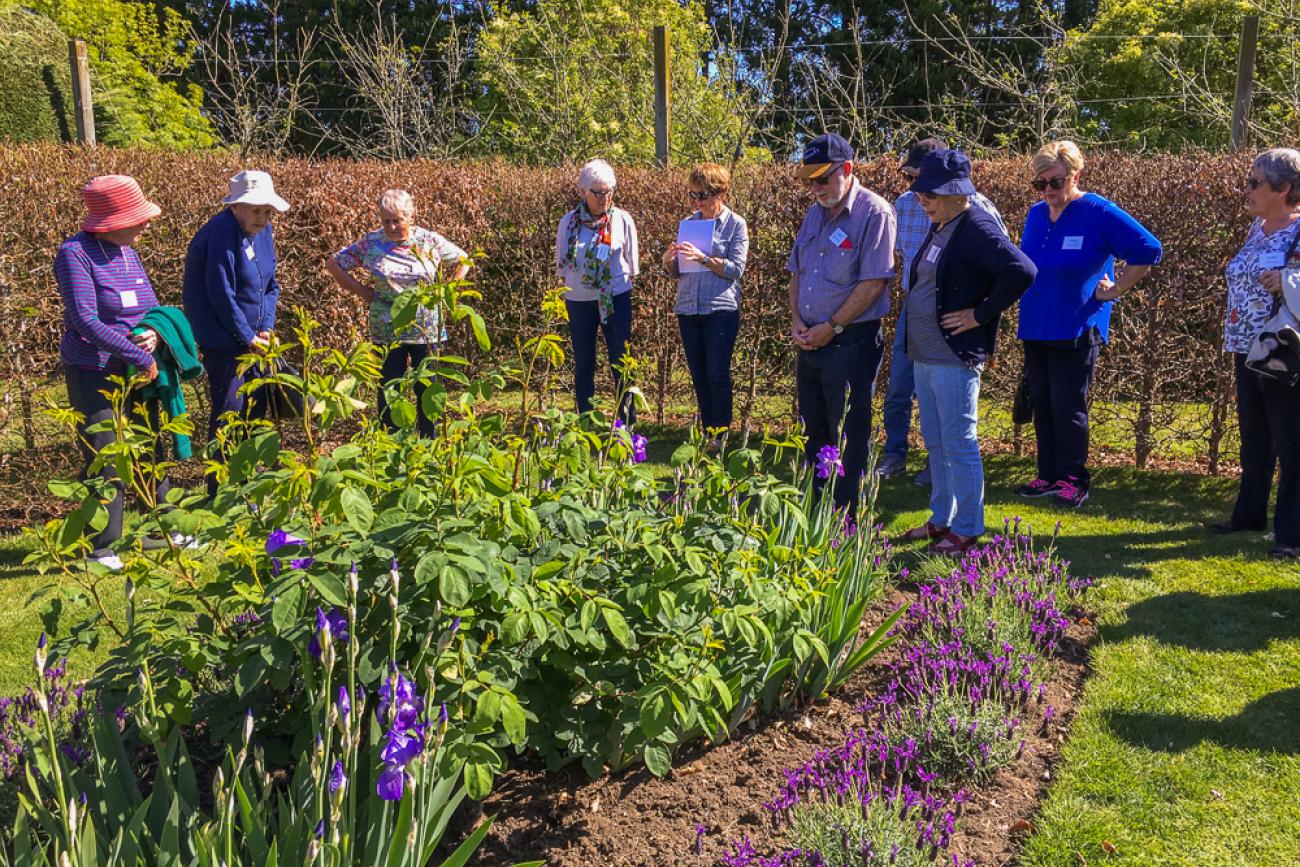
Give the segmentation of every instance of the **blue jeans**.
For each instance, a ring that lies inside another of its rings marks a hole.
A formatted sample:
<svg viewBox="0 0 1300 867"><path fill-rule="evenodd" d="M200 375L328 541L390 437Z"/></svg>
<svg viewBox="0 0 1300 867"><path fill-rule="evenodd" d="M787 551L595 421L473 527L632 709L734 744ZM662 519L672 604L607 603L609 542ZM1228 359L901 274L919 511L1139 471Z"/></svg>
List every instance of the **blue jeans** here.
<svg viewBox="0 0 1300 867"><path fill-rule="evenodd" d="M625 382L616 367L622 360L631 335L632 319L631 291L613 296L614 310L605 323L600 323L598 301L565 301L569 317L570 331L574 358L575 396L578 413L590 412L595 391L596 353L596 336L598 328L603 334L618 394L625 391ZM635 423L635 404L628 394L618 414L628 426Z"/></svg>
<svg viewBox="0 0 1300 867"><path fill-rule="evenodd" d="M729 428L732 420L733 392L730 365L740 323L739 310L724 310L704 315L677 315L682 343L697 400L699 423L703 431L719 428Z"/></svg>
<svg viewBox="0 0 1300 867"><path fill-rule="evenodd" d="M836 508L847 508L851 517L855 512L861 478L866 466L870 446L872 395L882 353L878 320L850 325L827 344L814 351L799 350L796 369L798 408L807 435L806 456L809 464L816 465L818 451L827 444L842 449L843 478L837 481L834 494ZM816 488L820 494L825 481L817 480Z"/></svg>
<svg viewBox="0 0 1300 867"><path fill-rule="evenodd" d="M882 457L893 457L905 462L909 450L908 437L911 424L913 399L915 394L914 364L905 352L906 304L905 300L899 314L893 348L889 380L882 408L884 432L886 437Z"/></svg>
<svg viewBox="0 0 1300 867"><path fill-rule="evenodd" d="M917 396L922 434L929 453L929 463L932 475L931 520L935 526L950 527L953 532L966 537L980 535L984 530L984 480L977 428L981 369L918 362L914 365Z"/></svg>

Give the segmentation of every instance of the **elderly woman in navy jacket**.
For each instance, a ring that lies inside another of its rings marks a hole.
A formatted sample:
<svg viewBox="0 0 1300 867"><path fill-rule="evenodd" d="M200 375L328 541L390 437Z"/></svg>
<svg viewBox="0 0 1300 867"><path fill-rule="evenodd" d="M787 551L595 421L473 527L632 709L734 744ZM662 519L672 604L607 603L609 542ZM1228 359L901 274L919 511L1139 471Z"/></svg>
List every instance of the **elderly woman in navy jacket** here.
<svg viewBox="0 0 1300 867"><path fill-rule="evenodd" d="M290 205L276 193L270 175L261 171L241 171L230 180L230 194L222 201L227 206L201 227L188 246L183 279L183 305L201 352L210 387L211 411L208 429L210 443L215 438L225 412L244 413L246 396L239 392L249 374L238 372L238 356L265 350L275 326L280 286L276 274L277 263L271 224L274 214L286 212ZM266 410L261 401L254 400L249 415L259 417ZM216 477L208 477L208 496L216 495Z"/></svg>
<svg viewBox="0 0 1300 867"><path fill-rule="evenodd" d="M931 520L906 533L903 538L910 541L930 540L931 552L958 557L973 546L984 530L984 479L977 432L979 387L983 366L992 357L1000 316L1031 286L1037 270L1029 258L1009 241L997 221L984 211L970 207L969 198L977 192L970 178L970 160L960 150L938 149L923 158L918 176L911 186L933 226L907 270L905 350L915 366L915 384L922 430L932 472Z"/></svg>

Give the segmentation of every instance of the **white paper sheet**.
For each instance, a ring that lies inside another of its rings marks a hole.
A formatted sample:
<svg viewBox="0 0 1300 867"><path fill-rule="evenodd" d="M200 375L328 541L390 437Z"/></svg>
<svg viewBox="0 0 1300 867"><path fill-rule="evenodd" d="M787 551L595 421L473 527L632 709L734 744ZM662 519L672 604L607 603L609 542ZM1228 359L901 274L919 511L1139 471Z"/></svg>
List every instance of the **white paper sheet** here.
<svg viewBox="0 0 1300 867"><path fill-rule="evenodd" d="M679 225L677 243L691 243L707 255L712 255L713 237L716 220L682 220ZM695 273L709 271L706 267L700 263L688 260L678 253L677 261L679 273Z"/></svg>

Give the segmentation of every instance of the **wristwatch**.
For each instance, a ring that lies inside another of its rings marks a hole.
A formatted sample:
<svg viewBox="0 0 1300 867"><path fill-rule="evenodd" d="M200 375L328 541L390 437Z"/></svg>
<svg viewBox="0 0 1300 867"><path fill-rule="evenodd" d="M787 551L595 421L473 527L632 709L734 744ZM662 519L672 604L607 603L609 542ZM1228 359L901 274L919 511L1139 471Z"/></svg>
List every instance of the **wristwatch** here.
<svg viewBox="0 0 1300 867"><path fill-rule="evenodd" d="M839 323L832 317L828 321L828 323L832 328L835 335L840 335L844 330L844 326Z"/></svg>

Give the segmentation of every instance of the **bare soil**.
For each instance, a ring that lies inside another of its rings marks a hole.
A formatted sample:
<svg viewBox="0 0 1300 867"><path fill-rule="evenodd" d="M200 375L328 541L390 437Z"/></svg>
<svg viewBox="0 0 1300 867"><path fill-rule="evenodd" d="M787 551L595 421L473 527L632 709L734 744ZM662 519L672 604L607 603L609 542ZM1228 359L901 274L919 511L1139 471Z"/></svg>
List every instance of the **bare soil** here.
<svg viewBox="0 0 1300 867"><path fill-rule="evenodd" d="M853 708L884 685L891 656L887 653L863 667L843 690L828 699L765 722L750 721L729 743L697 747L678 758L670 776L659 780L642 768L592 781L576 766L551 774L540 768L520 767L507 771L481 809L484 815L495 815L494 825L472 864L497 866L543 857L550 865L705 865L715 863L728 843L747 834L760 850L775 848L770 822L762 804L776 794L784 769L807 761L816 750L841 745L846 731L864 722ZM1061 648L1043 706L1031 710L1024 722L1027 744L1023 757L986 786L972 791L950 852L986 867L1012 863L1020 842L1032 829L1033 816L1049 782L1073 716L1077 696L1088 671L1088 645L1095 629L1084 616L1071 627ZM911 590L898 590L872 608L867 621L879 621L912 595ZM1046 727L1042 723L1042 707L1053 705L1056 715ZM708 827L697 854L697 824Z"/></svg>

